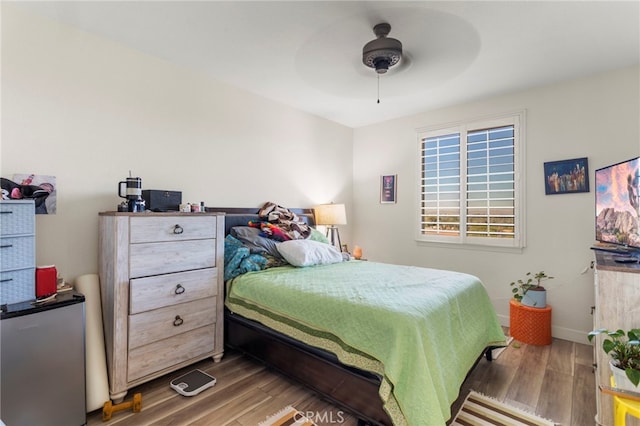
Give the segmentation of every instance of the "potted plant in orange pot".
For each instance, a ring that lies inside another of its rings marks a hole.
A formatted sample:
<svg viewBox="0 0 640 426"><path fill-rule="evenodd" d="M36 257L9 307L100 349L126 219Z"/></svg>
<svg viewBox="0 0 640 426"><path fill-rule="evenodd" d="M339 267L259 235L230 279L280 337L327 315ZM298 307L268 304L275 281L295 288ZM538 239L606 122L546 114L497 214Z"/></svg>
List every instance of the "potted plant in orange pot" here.
<svg viewBox="0 0 640 426"><path fill-rule="evenodd" d="M542 281L554 278L548 275L543 271L536 273L527 272L525 278L509 283L513 289L513 297L510 301L509 317L510 321L510 335L516 340L527 344L540 345L546 345L551 344L552 340L551 325L551 307L546 304L546 290L542 285Z"/></svg>
<svg viewBox="0 0 640 426"><path fill-rule="evenodd" d="M512 286L513 297L524 306L539 308L546 308L546 290L542 283L543 281L555 278L547 275L543 270L534 274L527 272L524 280L520 279L509 284Z"/></svg>

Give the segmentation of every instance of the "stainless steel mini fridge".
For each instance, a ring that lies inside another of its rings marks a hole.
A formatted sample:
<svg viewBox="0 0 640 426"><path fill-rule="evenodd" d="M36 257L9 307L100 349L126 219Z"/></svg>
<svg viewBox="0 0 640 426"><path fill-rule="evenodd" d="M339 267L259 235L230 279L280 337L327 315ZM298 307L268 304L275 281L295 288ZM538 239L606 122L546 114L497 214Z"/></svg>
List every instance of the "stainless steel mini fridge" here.
<svg viewBox="0 0 640 426"><path fill-rule="evenodd" d="M36 306L29 302L2 306L0 325L0 419L8 426L78 426L86 424L85 370L85 297L80 294L71 292L58 295L55 301Z"/></svg>

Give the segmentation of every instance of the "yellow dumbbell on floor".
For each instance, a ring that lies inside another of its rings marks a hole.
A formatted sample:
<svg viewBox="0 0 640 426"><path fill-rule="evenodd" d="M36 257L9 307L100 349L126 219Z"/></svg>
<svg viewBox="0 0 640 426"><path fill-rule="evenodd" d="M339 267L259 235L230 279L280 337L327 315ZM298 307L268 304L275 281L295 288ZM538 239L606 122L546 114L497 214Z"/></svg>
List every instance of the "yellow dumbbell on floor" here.
<svg viewBox="0 0 640 426"><path fill-rule="evenodd" d="M128 402L124 402L117 404L112 404L111 400L107 401L103 407L103 411L102 420L107 421L111 419L113 413L118 411L125 410L131 408L134 413L140 412L142 404L141 393L137 393L133 395L133 400Z"/></svg>

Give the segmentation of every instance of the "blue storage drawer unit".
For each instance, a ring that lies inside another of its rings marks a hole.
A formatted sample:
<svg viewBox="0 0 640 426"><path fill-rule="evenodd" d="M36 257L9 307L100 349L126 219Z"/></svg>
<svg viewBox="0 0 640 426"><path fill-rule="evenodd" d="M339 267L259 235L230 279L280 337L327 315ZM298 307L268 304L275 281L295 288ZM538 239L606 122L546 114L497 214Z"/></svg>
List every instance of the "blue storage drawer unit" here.
<svg viewBox="0 0 640 426"><path fill-rule="evenodd" d="M2 237L14 235L35 235L35 205L33 200L2 200L0 203L0 234Z"/></svg>
<svg viewBox="0 0 640 426"><path fill-rule="evenodd" d="M13 237L6 237L2 236L0 243L0 267L2 271L34 267L35 240L35 236Z"/></svg>
<svg viewBox="0 0 640 426"><path fill-rule="evenodd" d="M35 299L35 268L27 268L10 271L0 271L0 305L5 304L13 304Z"/></svg>
<svg viewBox="0 0 640 426"><path fill-rule="evenodd" d="M12 304L34 299L35 293L35 205L33 200L1 200L0 205L0 304Z"/></svg>

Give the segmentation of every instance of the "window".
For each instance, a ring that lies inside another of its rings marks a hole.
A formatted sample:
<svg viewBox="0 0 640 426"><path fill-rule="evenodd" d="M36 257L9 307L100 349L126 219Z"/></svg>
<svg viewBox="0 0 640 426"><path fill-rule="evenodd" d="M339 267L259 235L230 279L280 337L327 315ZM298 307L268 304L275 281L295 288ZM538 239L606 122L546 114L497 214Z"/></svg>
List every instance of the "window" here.
<svg viewBox="0 0 640 426"><path fill-rule="evenodd" d="M520 208L522 198L521 165L520 153L524 152L521 128L524 124L524 111L516 114L470 123L459 123L454 126L419 130L420 175L419 180L419 229L418 240L424 241L511 247L524 247L523 214Z"/></svg>

